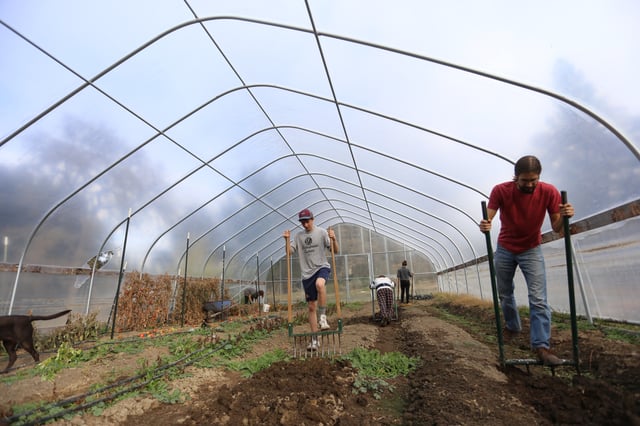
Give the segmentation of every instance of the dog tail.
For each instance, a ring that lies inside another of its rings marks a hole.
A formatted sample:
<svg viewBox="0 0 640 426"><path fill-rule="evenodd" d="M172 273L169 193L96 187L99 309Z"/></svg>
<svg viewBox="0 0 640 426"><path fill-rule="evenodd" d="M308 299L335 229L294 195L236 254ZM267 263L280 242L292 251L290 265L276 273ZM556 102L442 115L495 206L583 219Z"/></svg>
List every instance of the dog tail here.
<svg viewBox="0 0 640 426"><path fill-rule="evenodd" d="M72 311L69 309L64 311L63 311L50 315L45 316L41 315L38 316L36 315L31 316L30 319L31 321L44 320L49 320L57 318L67 314Z"/></svg>

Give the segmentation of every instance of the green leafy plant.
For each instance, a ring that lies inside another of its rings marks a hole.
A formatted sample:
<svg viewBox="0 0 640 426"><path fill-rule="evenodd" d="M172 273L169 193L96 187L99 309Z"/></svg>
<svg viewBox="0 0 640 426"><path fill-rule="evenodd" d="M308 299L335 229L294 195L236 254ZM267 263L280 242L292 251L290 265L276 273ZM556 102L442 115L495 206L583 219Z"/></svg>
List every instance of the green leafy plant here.
<svg viewBox="0 0 640 426"><path fill-rule="evenodd" d="M84 352L78 349L74 349L69 343L65 342L59 348L56 356L48 358L42 362L35 366L35 371L45 380L51 381L56 375L62 369L86 360Z"/></svg>
<svg viewBox="0 0 640 426"><path fill-rule="evenodd" d="M351 364L358 372L353 388L353 393L371 393L376 399L380 399L385 390L391 391L395 388L384 379L391 379L401 375L405 375L414 370L418 366L419 358L414 357L410 357L398 352L390 352L383 354L379 351L375 349L367 349L358 347L354 349L342 358L351 362Z"/></svg>
<svg viewBox="0 0 640 426"><path fill-rule="evenodd" d="M187 399L185 395L181 393L179 389L170 390L169 386L167 382L163 380L155 380L147 385L146 390L156 399L161 402L166 403L172 404L183 403Z"/></svg>
<svg viewBox="0 0 640 426"><path fill-rule="evenodd" d="M392 392L395 388L384 380L382 379L375 379L364 377L358 376L355 380L353 386L353 393L357 394L360 393L371 393L374 398L378 400L382 398L382 395L385 390Z"/></svg>
<svg viewBox="0 0 640 426"><path fill-rule="evenodd" d="M64 343L74 344L83 341L96 339L107 330L107 324L97 320L98 312L93 312L85 316L71 312L69 315L65 326L54 330L46 335L41 334L36 327L34 334L35 345L40 350L52 350Z"/></svg>
<svg viewBox="0 0 640 426"><path fill-rule="evenodd" d="M195 351L201 347L201 343L198 341L191 338L191 336L180 336L180 337L169 340L168 344L170 353L177 357L181 357L189 354Z"/></svg>
<svg viewBox="0 0 640 426"><path fill-rule="evenodd" d="M383 354L379 351L375 349L367 349L359 347L353 349L350 353L342 357L349 361L357 369L359 374L368 377L388 379L407 374L415 369L418 365L419 359L415 357L410 357L398 352L390 352Z"/></svg>
<svg viewBox="0 0 640 426"><path fill-rule="evenodd" d="M275 351L269 352L264 354L258 358L240 361L229 361L225 363L226 367L232 370L241 372L243 377L247 378L260 371L267 368L276 362L288 359L289 357L285 351L281 349L276 349Z"/></svg>
<svg viewBox="0 0 640 426"><path fill-rule="evenodd" d="M107 404L103 402L101 402L94 405L93 405L88 411L93 415L97 417L101 416L106 408L107 408Z"/></svg>

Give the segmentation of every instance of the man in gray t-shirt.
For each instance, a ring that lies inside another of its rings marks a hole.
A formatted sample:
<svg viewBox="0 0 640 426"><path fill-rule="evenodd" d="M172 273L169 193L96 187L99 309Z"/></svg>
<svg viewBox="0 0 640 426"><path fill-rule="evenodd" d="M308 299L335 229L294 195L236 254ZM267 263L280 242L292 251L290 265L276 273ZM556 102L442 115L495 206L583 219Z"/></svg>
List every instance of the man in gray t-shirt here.
<svg viewBox="0 0 640 426"><path fill-rule="evenodd" d="M326 318L326 283L331 271L327 257L326 250L332 246L334 253L338 253L338 245L333 230L314 226L314 218L310 210L304 209L298 214L299 220L305 231L298 232L290 242L290 249L298 253L303 285L305 292L305 297L308 304L309 322L312 334L318 332L318 323L322 331L330 328ZM314 335L308 350L318 350L318 341ZM290 239L290 231L286 230L283 235L285 239Z"/></svg>

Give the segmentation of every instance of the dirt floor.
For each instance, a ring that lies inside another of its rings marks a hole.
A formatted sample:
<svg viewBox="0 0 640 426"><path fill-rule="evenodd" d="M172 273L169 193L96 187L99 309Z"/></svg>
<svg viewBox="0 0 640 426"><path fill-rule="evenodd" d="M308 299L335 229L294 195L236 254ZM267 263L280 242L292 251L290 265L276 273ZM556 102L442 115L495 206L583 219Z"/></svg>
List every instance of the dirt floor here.
<svg viewBox="0 0 640 426"><path fill-rule="evenodd" d="M377 348L382 352L395 351L420 359L418 368L410 374L387 381L392 387L383 391L379 400L372 392L354 393L355 372L348 362L335 358L315 357L278 362L248 378L219 368L192 368L190 376L171 383L189 397L184 403L165 404L147 396L125 399L106 409L98 416L86 414L54 422L59 425L135 425L139 426L167 424L200 425L452 425L640 425L640 346L607 338L600 328L584 326L579 332L580 374L574 364L552 369L538 365L500 366L491 305L458 304L432 300L418 300L399 307L399 319L382 328L374 318L371 305L342 310L343 328L339 348L344 355L356 347ZM52 383L36 378L0 386L0 408L6 417L12 404L76 394L107 377L119 374L118 367L133 363L144 355L119 355L119 359L102 359L90 366L62 371ZM565 323L554 322L553 349L562 359L573 360L573 348L570 327ZM257 356L280 348L290 351L292 344L284 327L254 347L250 356ZM528 332L526 328L521 336L505 344L505 358L509 360L532 358L528 348ZM31 369L32 361L22 355L17 363ZM149 359L158 357L157 348L143 356ZM328 319L335 324L335 312Z"/></svg>

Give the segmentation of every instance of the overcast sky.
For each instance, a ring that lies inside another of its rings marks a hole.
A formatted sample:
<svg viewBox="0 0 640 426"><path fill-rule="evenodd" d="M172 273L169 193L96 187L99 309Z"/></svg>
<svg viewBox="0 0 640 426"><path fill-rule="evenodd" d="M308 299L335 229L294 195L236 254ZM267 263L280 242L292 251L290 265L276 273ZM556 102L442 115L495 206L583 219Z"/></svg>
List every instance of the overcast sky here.
<svg viewBox="0 0 640 426"><path fill-rule="evenodd" d="M570 192L579 219L639 197L637 151L640 138L640 51L640 3L633 1L451 1L242 1L133 1L4 0L0 6L0 235L10 239L9 261L18 262L32 232L36 234L27 255L30 262L79 266L98 251L122 246L125 219L133 209L129 265L138 270L150 249L154 271L171 270L183 251L186 236L201 240L191 257L201 263L214 251L245 252L238 259L238 271L258 251L263 259L282 254L280 236L297 210L315 202L320 212L336 199L351 194L341 213L361 213L362 183L375 212L395 224L379 229L419 249L425 234L454 253L459 247L465 260L480 254L483 240L475 227L480 203L495 183L511 179L513 161L525 154L537 154L543 162L543 178ZM562 102L538 93L427 60L447 62L555 93L587 108L622 133L627 145L591 117ZM386 50L338 39L335 35L397 50ZM320 37L322 56L311 34L312 20ZM326 213L327 223L345 220L339 213ZM287 28L235 19L231 16L283 25ZM276 87L255 87L250 94L239 87L268 84ZM199 26L188 21L213 17ZM178 29L156 40L160 34L178 25ZM449 234L453 244L432 229ZM298 176L313 173L315 182ZM337 115L334 96L342 105Z"/></svg>

